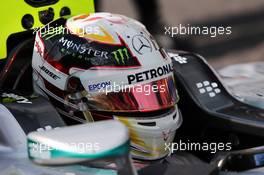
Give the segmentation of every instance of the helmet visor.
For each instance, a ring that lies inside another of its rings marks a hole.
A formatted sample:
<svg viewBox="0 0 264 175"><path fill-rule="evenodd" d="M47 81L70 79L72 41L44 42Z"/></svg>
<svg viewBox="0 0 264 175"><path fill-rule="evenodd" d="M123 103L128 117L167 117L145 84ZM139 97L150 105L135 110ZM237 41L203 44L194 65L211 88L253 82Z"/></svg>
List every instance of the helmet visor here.
<svg viewBox="0 0 264 175"><path fill-rule="evenodd" d="M174 106L177 103L178 99L177 91L175 85L173 76L169 76L169 77L143 84L139 84L131 86L127 86L117 87L110 86L105 89L105 91L98 94L87 94L87 102L90 110L102 111L117 112L144 112L158 110L163 109Z"/></svg>

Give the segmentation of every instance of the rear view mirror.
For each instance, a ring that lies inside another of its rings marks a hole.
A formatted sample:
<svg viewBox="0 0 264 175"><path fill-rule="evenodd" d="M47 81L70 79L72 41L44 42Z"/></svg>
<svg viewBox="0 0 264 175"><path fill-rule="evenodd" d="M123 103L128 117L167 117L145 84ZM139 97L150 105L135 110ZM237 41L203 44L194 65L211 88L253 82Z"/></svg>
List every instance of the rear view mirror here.
<svg viewBox="0 0 264 175"><path fill-rule="evenodd" d="M87 162L100 159L113 159L116 163L119 175L132 175L136 174L133 167L129 153L129 136L127 128L122 124L120 122L111 120L112 121L105 121L85 124L66 127L48 131L40 132L35 132L29 133L27 137L28 153L30 159L37 164L46 165L56 165L75 164L83 162Z"/></svg>

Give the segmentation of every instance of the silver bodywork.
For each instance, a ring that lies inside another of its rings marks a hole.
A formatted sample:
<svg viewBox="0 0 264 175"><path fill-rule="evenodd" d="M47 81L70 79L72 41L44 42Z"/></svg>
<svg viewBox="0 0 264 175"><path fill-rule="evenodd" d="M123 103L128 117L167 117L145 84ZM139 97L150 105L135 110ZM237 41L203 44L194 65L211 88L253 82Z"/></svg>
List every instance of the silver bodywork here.
<svg viewBox="0 0 264 175"><path fill-rule="evenodd" d="M28 159L26 141L26 136L23 130L12 114L9 111L6 107L0 104L0 175L114 175L118 174L113 170L111 170L92 168L88 167L79 165L61 166L51 167L45 166L41 166L33 163ZM219 175L257 175L264 174L264 168L258 168L252 170L238 173L236 172L223 172Z"/></svg>
<svg viewBox="0 0 264 175"><path fill-rule="evenodd" d="M33 163L28 159L26 143L26 136L23 130L18 123L14 117L9 111L6 107L0 104L0 175L60 175L116 175L116 172L112 170L107 170L101 169L91 168L84 166L76 165L72 166L58 166L54 167L40 166Z"/></svg>

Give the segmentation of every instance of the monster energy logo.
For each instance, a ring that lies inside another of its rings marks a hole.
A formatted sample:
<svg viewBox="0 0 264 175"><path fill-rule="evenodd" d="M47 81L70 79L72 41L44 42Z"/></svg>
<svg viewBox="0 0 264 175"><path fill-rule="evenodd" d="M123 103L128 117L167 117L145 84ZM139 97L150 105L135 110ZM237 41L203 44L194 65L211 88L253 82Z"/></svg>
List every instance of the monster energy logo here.
<svg viewBox="0 0 264 175"><path fill-rule="evenodd" d="M118 64L123 63L121 64L125 64L125 59L128 60L129 60L129 57L127 48L122 48L124 49L119 49L117 50L112 52L112 53L114 56L114 57Z"/></svg>

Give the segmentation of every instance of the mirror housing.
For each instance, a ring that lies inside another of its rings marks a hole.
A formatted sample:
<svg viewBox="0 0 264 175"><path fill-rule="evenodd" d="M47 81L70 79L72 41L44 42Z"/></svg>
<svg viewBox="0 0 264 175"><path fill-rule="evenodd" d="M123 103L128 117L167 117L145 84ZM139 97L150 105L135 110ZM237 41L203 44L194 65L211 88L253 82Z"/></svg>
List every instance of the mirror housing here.
<svg viewBox="0 0 264 175"><path fill-rule="evenodd" d="M129 154L129 137L127 128L118 121L110 120L106 121L71 126L60 128L53 130L41 132L32 132L28 134L27 139L28 155L31 160L36 163L44 165L60 165L80 163L85 161L89 161L123 156Z"/></svg>

